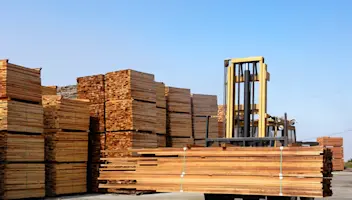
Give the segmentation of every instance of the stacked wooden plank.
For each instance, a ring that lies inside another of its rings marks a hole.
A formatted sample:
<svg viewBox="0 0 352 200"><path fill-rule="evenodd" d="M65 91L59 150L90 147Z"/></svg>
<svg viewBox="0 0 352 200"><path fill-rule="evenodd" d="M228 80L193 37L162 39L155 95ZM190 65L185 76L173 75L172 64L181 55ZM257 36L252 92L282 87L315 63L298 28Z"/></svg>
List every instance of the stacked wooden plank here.
<svg viewBox="0 0 352 200"><path fill-rule="evenodd" d="M89 108L90 114L90 121L89 146L88 167L87 188L89 192L99 192L98 187L98 181L99 169L100 159L103 155L101 150L104 150L105 132L105 76L101 74L96 75L81 77L77 78L77 97L81 99L88 99L90 102Z"/></svg>
<svg viewBox="0 0 352 200"><path fill-rule="evenodd" d="M166 147L166 105L165 88L165 84L161 82L156 82L156 118L155 131L157 135L157 141L158 147Z"/></svg>
<svg viewBox="0 0 352 200"><path fill-rule="evenodd" d="M191 96L190 89L179 88L173 87L165 87L165 91L167 110L167 124L168 146L178 146L182 145L182 146L194 143L192 135L192 126L191 103Z"/></svg>
<svg viewBox="0 0 352 200"><path fill-rule="evenodd" d="M57 95L57 86L42 86L42 95Z"/></svg>
<svg viewBox="0 0 352 200"><path fill-rule="evenodd" d="M159 192L187 192L210 193L228 194L278 196L323 197L332 195L330 178L332 177L331 170L331 152L324 147L286 147L282 148L270 147L231 147L223 148L219 147L197 148L165 148L132 150L141 157L127 158L106 158L107 163L101 167L100 180L113 181L106 184L100 184L100 188L120 188L127 189L131 188L139 190L153 190ZM123 182L114 180L130 180Z"/></svg>
<svg viewBox="0 0 352 200"><path fill-rule="evenodd" d="M192 117L193 129L193 136L195 140L195 144L200 145L200 144L205 145L205 142L204 142L206 134L207 126L207 116L211 116L209 117L208 126L208 137L211 138L217 138L218 136L218 126L217 111L218 113L217 96L215 95L193 94L192 95L192 111L193 119Z"/></svg>
<svg viewBox="0 0 352 200"><path fill-rule="evenodd" d="M333 163L333 170L336 171L343 171L344 169L344 162L343 143L343 138L341 137L319 137L321 138L317 138L317 143L318 141L320 145L330 149L332 151Z"/></svg>
<svg viewBox="0 0 352 200"><path fill-rule="evenodd" d="M218 137L221 138L225 137L225 106L223 105L219 105L218 108Z"/></svg>
<svg viewBox="0 0 352 200"><path fill-rule="evenodd" d="M41 134L43 133L43 109L41 105L41 81L39 69L31 69L9 63L8 60L0 60L0 67L0 133L0 199L38 198L45 197L44 158L44 138Z"/></svg>
<svg viewBox="0 0 352 200"><path fill-rule="evenodd" d="M141 147L145 146L146 147L150 147L150 145L141 141L141 137L146 140L155 141L151 143L156 146L155 123L156 125L156 87L154 79L154 75L135 71L133 70L122 70L120 71L112 72L105 74L105 90L106 108L105 112L106 124L106 145L107 155L109 155L109 151L113 151L121 147L121 156L128 155L127 149L128 145ZM115 146L117 143L122 145L119 147Z"/></svg>
<svg viewBox="0 0 352 200"><path fill-rule="evenodd" d="M65 194L79 193L86 192L86 180L88 153L88 141L89 119L89 104L88 100L76 99L66 99L59 95L43 95L45 146L45 157L46 163L45 167L46 171L46 192L47 196L53 196Z"/></svg>

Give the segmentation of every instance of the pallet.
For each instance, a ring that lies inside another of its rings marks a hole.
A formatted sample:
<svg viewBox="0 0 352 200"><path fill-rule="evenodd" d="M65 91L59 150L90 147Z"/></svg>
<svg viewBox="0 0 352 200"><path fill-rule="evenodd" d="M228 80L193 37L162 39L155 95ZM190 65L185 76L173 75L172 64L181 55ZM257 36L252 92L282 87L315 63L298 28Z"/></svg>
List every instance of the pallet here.
<svg viewBox="0 0 352 200"><path fill-rule="evenodd" d="M68 132L59 130L61 131L49 132L45 132L45 162L84 162L88 161L88 132Z"/></svg>
<svg viewBox="0 0 352 200"><path fill-rule="evenodd" d="M84 193L87 191L87 163L58 163L56 164L45 164L45 178L46 186L45 184L46 191L46 195L51 197L59 195L67 194Z"/></svg>
<svg viewBox="0 0 352 200"><path fill-rule="evenodd" d="M167 134L173 137L192 137L192 118L191 114L183 113L174 113L168 112L167 115Z"/></svg>
<svg viewBox="0 0 352 200"><path fill-rule="evenodd" d="M152 102L156 103L156 86L154 80L154 75L136 71L128 69L129 70L124 70L113 72L107 73L105 76L105 97L106 101L119 100L133 99L143 101Z"/></svg>
<svg viewBox="0 0 352 200"><path fill-rule="evenodd" d="M89 99L91 104L103 104L105 101L105 84L104 79L105 79L104 75L101 74L97 75L81 77L77 78L77 98L82 99Z"/></svg>
<svg viewBox="0 0 352 200"><path fill-rule="evenodd" d="M116 131L133 130L148 131L155 132L156 114L156 108L155 103L144 102L135 100L117 100L113 101L106 101L106 108L105 112L106 116L106 131Z"/></svg>
<svg viewBox="0 0 352 200"><path fill-rule="evenodd" d="M166 104L165 89L165 84L162 82L157 82L155 83L156 85L156 106L159 108L166 108Z"/></svg>
<svg viewBox="0 0 352 200"><path fill-rule="evenodd" d="M32 135L26 134L12 133L5 131L0 131L0 162L44 162L44 137L41 135Z"/></svg>
<svg viewBox="0 0 352 200"><path fill-rule="evenodd" d="M1 87L0 94L0 98L8 98L22 100L31 102L36 103L40 103L41 101L42 90L41 85L41 80L40 75L41 77L40 69L32 69L17 65L9 63L8 60L0 60L0 83Z"/></svg>
<svg viewBox="0 0 352 200"><path fill-rule="evenodd" d="M6 100L2 99L0 102L0 115L2 119L0 121L0 130L12 131L16 132L37 133L43 133L43 109L41 105L37 104L28 103L11 100Z"/></svg>
<svg viewBox="0 0 352 200"><path fill-rule="evenodd" d="M57 95L57 86L43 86L41 87L42 91L42 95Z"/></svg>
<svg viewBox="0 0 352 200"><path fill-rule="evenodd" d="M1 174L0 183L0 199L12 199L35 198L43 198L45 195L45 169L44 164L36 164L24 163L20 164L16 163L10 164L0 164L0 176Z"/></svg>
<svg viewBox="0 0 352 200"><path fill-rule="evenodd" d="M104 159L107 163L101 166L99 180L108 182L99 184L99 188L114 189L154 190L158 192L192 192L226 194L275 196L290 196L313 197L326 197L332 195L331 186L331 151L330 153L322 147L285 147L281 150L280 148L260 147L240 147L242 148L230 147L225 148L219 147L210 147L206 148L169 148L147 149L135 149L131 151L135 153L140 157L128 158L116 158L112 157ZM124 180L128 183L109 182L117 179Z"/></svg>
<svg viewBox="0 0 352 200"><path fill-rule="evenodd" d="M165 90L165 94L167 102L167 111L170 112L189 113L190 115L191 111L191 96L190 89L179 88L173 87L166 87Z"/></svg>
<svg viewBox="0 0 352 200"><path fill-rule="evenodd" d="M43 98L44 120L44 129L61 129L83 131L89 131L89 101L81 99L66 99L59 95L44 95Z"/></svg>

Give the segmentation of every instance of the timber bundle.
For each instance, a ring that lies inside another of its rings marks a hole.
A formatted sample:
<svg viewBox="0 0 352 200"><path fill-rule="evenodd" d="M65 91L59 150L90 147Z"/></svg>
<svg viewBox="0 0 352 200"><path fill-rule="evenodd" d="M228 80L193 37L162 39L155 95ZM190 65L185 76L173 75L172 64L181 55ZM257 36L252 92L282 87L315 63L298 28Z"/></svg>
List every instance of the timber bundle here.
<svg viewBox="0 0 352 200"><path fill-rule="evenodd" d="M192 192L230 194L280 196L324 197L332 195L331 186L332 169L331 156L331 151L323 147L218 147L211 147L205 148L195 147L193 148L169 148L147 149L135 149L130 151L137 153L140 157L120 158L104 158L105 164L101 164L99 180L108 181L108 183L100 184L100 188L151 190L158 192Z"/></svg>

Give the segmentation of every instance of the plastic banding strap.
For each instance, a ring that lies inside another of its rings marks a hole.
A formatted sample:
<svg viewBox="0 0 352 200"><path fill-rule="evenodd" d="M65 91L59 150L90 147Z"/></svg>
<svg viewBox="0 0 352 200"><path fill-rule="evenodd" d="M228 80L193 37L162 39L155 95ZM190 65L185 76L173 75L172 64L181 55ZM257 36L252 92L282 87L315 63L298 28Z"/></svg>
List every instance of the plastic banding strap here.
<svg viewBox="0 0 352 200"><path fill-rule="evenodd" d="M180 177L181 178L180 181L180 192L183 192L183 179L185 175L186 158L186 155L187 147L184 147L183 150L184 150L183 159L183 164L182 171Z"/></svg>
<svg viewBox="0 0 352 200"><path fill-rule="evenodd" d="M283 196L282 188L282 184L283 176L282 169L283 155L283 151L284 147L282 145L280 148L280 171L279 175L280 185L280 191L279 196Z"/></svg>

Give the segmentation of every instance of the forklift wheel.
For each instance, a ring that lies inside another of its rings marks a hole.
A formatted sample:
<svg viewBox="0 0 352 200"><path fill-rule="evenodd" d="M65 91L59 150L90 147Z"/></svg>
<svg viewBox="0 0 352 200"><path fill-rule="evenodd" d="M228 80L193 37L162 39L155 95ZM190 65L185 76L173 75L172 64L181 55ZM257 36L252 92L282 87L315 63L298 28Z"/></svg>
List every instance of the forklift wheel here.
<svg viewBox="0 0 352 200"><path fill-rule="evenodd" d="M204 199L207 200L234 200L234 196L233 195L221 194L204 194Z"/></svg>

